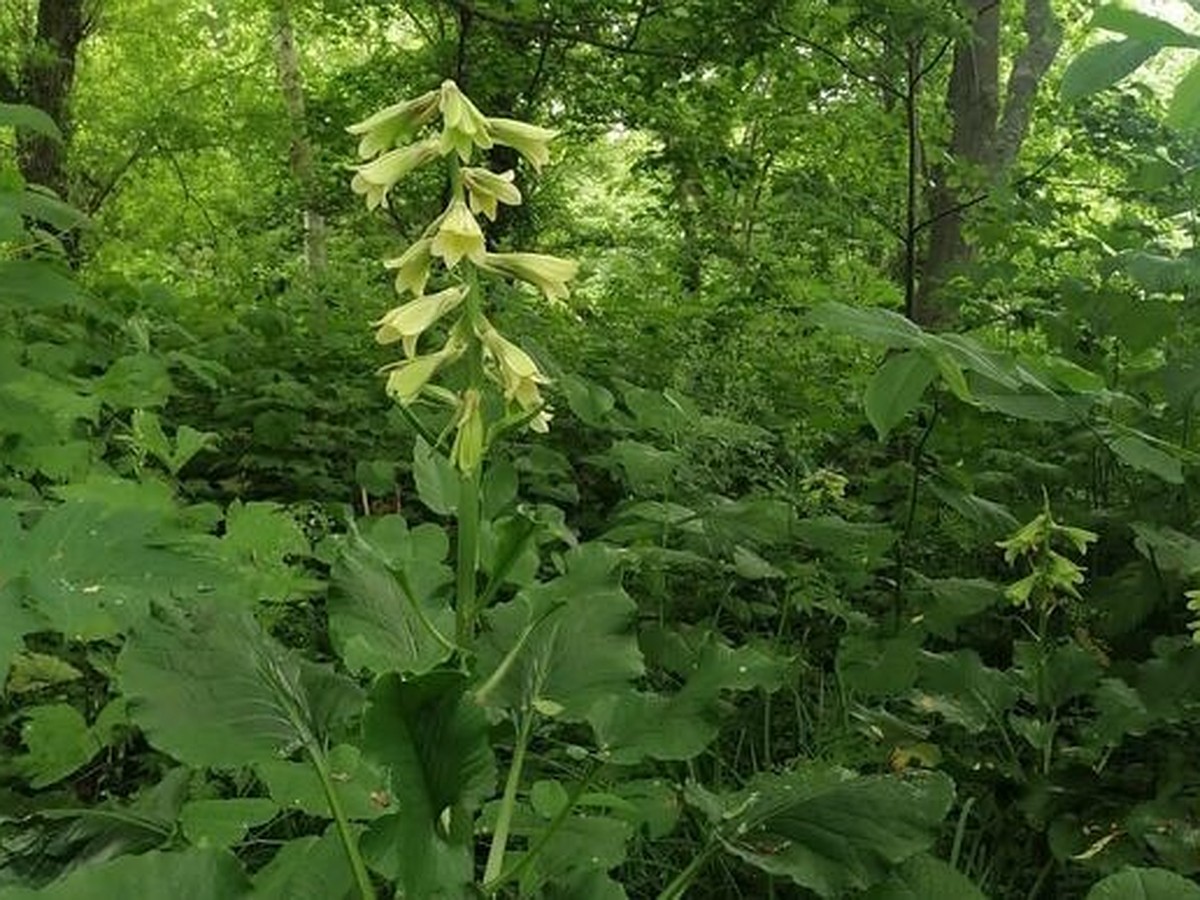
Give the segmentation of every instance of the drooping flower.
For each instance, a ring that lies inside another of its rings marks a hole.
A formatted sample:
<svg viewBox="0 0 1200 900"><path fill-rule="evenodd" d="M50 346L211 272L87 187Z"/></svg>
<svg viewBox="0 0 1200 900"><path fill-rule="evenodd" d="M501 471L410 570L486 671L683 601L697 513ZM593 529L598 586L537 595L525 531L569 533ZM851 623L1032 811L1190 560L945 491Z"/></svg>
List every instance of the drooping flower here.
<svg viewBox="0 0 1200 900"><path fill-rule="evenodd" d="M440 88L440 108L443 120L443 129L440 142L440 153L446 154L452 151L457 153L462 162L469 162L474 145L487 150L493 146L487 120L468 98L462 93L453 81L445 80Z"/></svg>
<svg viewBox="0 0 1200 900"><path fill-rule="evenodd" d="M420 96L388 107L346 129L350 134L362 135L358 148L360 158L367 159L392 146L430 120L437 113L441 93L437 90L432 90Z"/></svg>
<svg viewBox="0 0 1200 900"><path fill-rule="evenodd" d="M427 139L385 153L373 161L357 168L351 183L352 190L356 193L365 195L368 209L372 210L381 205L387 206L387 193L393 185L420 166L439 155L437 139Z"/></svg>
<svg viewBox="0 0 1200 900"><path fill-rule="evenodd" d="M529 253L485 253L481 265L486 269L534 284L550 300L567 298L570 293L565 283L577 275L578 262L548 255Z"/></svg>
<svg viewBox="0 0 1200 900"><path fill-rule="evenodd" d="M511 170L501 173L495 173L485 168L473 167L465 167L461 171L463 181L468 190L469 204L471 211L475 213L481 212L491 220L496 221L498 203L515 206L522 202L522 196L518 188L513 184L515 173Z"/></svg>
<svg viewBox="0 0 1200 900"><path fill-rule="evenodd" d="M378 344L389 344L399 340L403 342L403 349L406 357L414 357L418 338L439 319L457 307L467 295L469 289L465 286L457 286L430 295L422 296L391 310L374 324L377 328L375 339Z"/></svg>
<svg viewBox="0 0 1200 900"><path fill-rule="evenodd" d="M558 135L556 131L511 119L488 117L486 121L486 126L494 142L516 149L537 171L549 161L549 141Z"/></svg>
<svg viewBox="0 0 1200 900"><path fill-rule="evenodd" d="M485 242L483 233L476 219L463 201L456 198L451 203L441 218L430 248L433 255L443 258L447 267L452 268L465 256L477 263L481 262L485 255Z"/></svg>
<svg viewBox="0 0 1200 900"><path fill-rule="evenodd" d="M484 448L484 425L481 406L481 396L477 390L467 389L463 393L456 422L456 432L450 455L451 460L461 472L468 473L474 470L482 460Z"/></svg>
<svg viewBox="0 0 1200 900"><path fill-rule="evenodd" d="M461 356L466 344L456 330L452 332L441 349L433 353L396 362L384 367L381 371L388 373L386 388L387 393L403 405L408 405L418 398L425 387L441 366L451 362Z"/></svg>
<svg viewBox="0 0 1200 900"><path fill-rule="evenodd" d="M394 282L397 294L403 296L406 291L410 291L417 296L421 295L428 280L432 257L431 248L433 242L431 238L422 238L414 243L401 256L384 261L385 268L398 270Z"/></svg>
<svg viewBox="0 0 1200 900"><path fill-rule="evenodd" d="M489 373L501 386L506 400L515 403L526 413L536 413L529 425L535 430L544 431L548 429L549 411L540 393L539 385L550 382L542 373L533 359L524 350L501 335L495 328L485 321L482 328L477 333L483 345Z"/></svg>

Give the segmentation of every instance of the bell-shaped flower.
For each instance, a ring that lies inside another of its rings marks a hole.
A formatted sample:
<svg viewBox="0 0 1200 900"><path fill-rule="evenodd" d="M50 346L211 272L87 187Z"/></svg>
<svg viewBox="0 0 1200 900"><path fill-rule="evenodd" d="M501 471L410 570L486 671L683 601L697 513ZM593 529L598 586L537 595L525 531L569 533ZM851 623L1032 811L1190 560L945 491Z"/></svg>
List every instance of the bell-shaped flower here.
<svg viewBox="0 0 1200 900"><path fill-rule="evenodd" d="M451 460L461 472L468 473L474 470L480 463L483 457L485 432L481 405L481 398L478 390L468 389L463 392L456 423L456 432L450 455Z"/></svg>
<svg viewBox="0 0 1200 900"><path fill-rule="evenodd" d="M351 183L354 193L365 194L368 210L387 204L387 193L393 185L420 166L439 155L437 139L428 139L387 152L368 164L358 167Z"/></svg>
<svg viewBox="0 0 1200 900"><path fill-rule="evenodd" d="M493 141L514 149L539 171L549 160L549 143L559 132L515 120L489 117L486 121L486 126Z"/></svg>
<svg viewBox="0 0 1200 900"><path fill-rule="evenodd" d="M482 328L477 333L484 347L485 357L490 364L489 373L501 386L506 400L514 402L525 412L542 411L544 404L538 385L548 383L548 379L542 374L536 363L524 350L501 335L495 328L485 321Z"/></svg>
<svg viewBox="0 0 1200 900"><path fill-rule="evenodd" d="M434 353L403 360L384 367L381 371L388 373L386 392L403 405L408 405L418 398L423 390L441 366L458 358L466 347L465 342L454 329L442 348Z"/></svg>
<svg viewBox="0 0 1200 900"><path fill-rule="evenodd" d="M570 293L565 283L577 275L578 262L542 254L526 253L486 253L481 263L483 268L528 282L536 287L550 300L567 298Z"/></svg>
<svg viewBox="0 0 1200 900"><path fill-rule="evenodd" d="M432 258L431 248L433 242L431 238L423 238L413 243L401 256L384 261L385 268L397 270L394 284L397 294L403 296L407 290L417 296L422 294L429 277Z"/></svg>
<svg viewBox="0 0 1200 900"><path fill-rule="evenodd" d="M439 109L440 91L433 90L414 98L388 107L346 129L349 133L362 136L358 148L360 158L367 159L391 147L432 119Z"/></svg>
<svg viewBox="0 0 1200 900"><path fill-rule="evenodd" d="M465 256L478 264L485 256L485 242L483 233L477 221L462 199L454 199L441 218L430 248L433 255L441 257L448 268L452 268Z"/></svg>
<svg viewBox="0 0 1200 900"><path fill-rule="evenodd" d="M440 144L440 152L444 154L455 151L463 162L469 162L474 145L487 150L493 146L488 127L488 121L452 80L445 80L440 88L440 105L443 121L443 128Z"/></svg>
<svg viewBox="0 0 1200 900"><path fill-rule="evenodd" d="M378 344L391 344L398 340L403 342L403 349L406 357L414 357L418 337L442 317L459 306L470 290L465 286L457 286L426 296L419 296L415 299L391 310L374 324L377 328L375 339Z"/></svg>
<svg viewBox="0 0 1200 900"><path fill-rule="evenodd" d="M473 167L464 167L461 171L462 179L468 191L469 205L472 212L477 213L481 212L491 220L496 221L498 203L515 206L522 202L522 195L513 182L516 174L511 170L501 173L495 173L485 168Z"/></svg>

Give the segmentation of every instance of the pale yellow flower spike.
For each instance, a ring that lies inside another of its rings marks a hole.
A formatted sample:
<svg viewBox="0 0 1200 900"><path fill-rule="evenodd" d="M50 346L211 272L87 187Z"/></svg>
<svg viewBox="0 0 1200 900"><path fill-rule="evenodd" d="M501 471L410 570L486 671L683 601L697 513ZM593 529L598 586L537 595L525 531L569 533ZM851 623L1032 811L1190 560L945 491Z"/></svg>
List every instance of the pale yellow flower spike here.
<svg viewBox="0 0 1200 900"><path fill-rule="evenodd" d="M448 268L453 268L464 256L477 263L482 262L485 252L484 235L477 221L463 201L455 198L443 216L430 248L433 255L441 257Z"/></svg>
<svg viewBox="0 0 1200 900"><path fill-rule="evenodd" d="M438 110L440 91L434 90L412 99L390 106L347 128L348 133L362 136L358 148L360 158L367 159L392 146L400 139L413 132L433 118Z"/></svg>
<svg viewBox="0 0 1200 900"><path fill-rule="evenodd" d="M375 338L378 344L390 344L398 340L402 341L405 357L414 357L418 337L439 319L459 306L468 293L468 287L456 286L431 295L423 296L391 310L374 324L378 328Z"/></svg>

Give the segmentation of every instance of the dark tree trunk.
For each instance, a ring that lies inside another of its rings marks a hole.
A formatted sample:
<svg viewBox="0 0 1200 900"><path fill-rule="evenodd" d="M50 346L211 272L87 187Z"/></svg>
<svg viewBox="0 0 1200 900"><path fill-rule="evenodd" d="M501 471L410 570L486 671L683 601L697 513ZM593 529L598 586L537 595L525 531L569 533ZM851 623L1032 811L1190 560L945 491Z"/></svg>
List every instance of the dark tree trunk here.
<svg viewBox="0 0 1200 900"><path fill-rule="evenodd" d="M39 0L35 41L24 57L18 84L18 101L39 108L56 121L66 135L69 129L68 103L74 78L78 48L87 34L89 22L84 10L84 0ZM68 194L65 146L49 138L34 134L22 134L19 139L19 163L22 174L28 182L48 187L65 199Z"/></svg>
<svg viewBox="0 0 1200 900"><path fill-rule="evenodd" d="M946 98L952 126L949 150L954 172L943 166L935 170L929 204L929 239L912 315L916 322L931 328L951 327L957 321L958 305L944 285L970 259L973 251L964 235L965 207L971 196L1001 178L1014 162L1026 136L1037 91L1061 44L1062 29L1053 12L1050 0L1025 0L1023 28L1027 42L1014 61L1001 107L1000 77L1002 0L963 0L972 27L969 35L957 44ZM963 191L962 183L975 187Z"/></svg>

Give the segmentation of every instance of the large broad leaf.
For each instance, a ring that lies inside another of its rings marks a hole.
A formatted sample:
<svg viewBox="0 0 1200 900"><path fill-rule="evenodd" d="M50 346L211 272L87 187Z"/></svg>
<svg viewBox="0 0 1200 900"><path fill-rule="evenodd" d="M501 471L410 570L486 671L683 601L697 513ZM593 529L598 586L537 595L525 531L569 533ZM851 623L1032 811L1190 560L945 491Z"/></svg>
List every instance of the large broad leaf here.
<svg viewBox="0 0 1200 900"><path fill-rule="evenodd" d="M954 798L953 782L941 772L915 772L908 776L860 776L843 769L813 764L782 774L759 774L744 790L717 798L693 786L689 791L689 801L705 810L716 829L716 835L727 850L770 874L786 876L824 898L868 888L889 876L894 866L931 846Z"/></svg>
<svg viewBox="0 0 1200 900"><path fill-rule="evenodd" d="M0 103L0 127L13 128L20 130L31 131L61 141L62 135L58 127L52 118L42 110L30 105L18 104Z"/></svg>
<svg viewBox="0 0 1200 900"><path fill-rule="evenodd" d="M332 825L322 837L309 836L296 839L284 844L267 865L254 875L254 900L342 900L348 896L353 886L353 875L340 840Z"/></svg>
<svg viewBox="0 0 1200 900"><path fill-rule="evenodd" d="M900 314L877 307L870 308L854 307L835 302L828 302L814 309L807 317L811 322L851 336L893 348L913 349L925 346L927 336L918 326Z"/></svg>
<svg viewBox="0 0 1200 900"><path fill-rule="evenodd" d="M456 621L446 591L453 574L444 562L450 547L445 532L431 523L409 530L402 516L391 516L367 525L362 534L352 532L333 570L329 611L331 636L345 664L352 670L367 669L377 674L395 671L423 674L450 657Z"/></svg>
<svg viewBox="0 0 1200 900"><path fill-rule="evenodd" d="M1073 59L1064 74L1060 88L1060 96L1067 101L1074 101L1095 93L1116 83L1137 69L1160 49L1161 45L1129 38L1119 41L1108 41L1088 48Z"/></svg>
<svg viewBox="0 0 1200 900"><path fill-rule="evenodd" d="M202 847L210 846L229 847L242 841L245 837L249 828L265 823L279 811L278 805L269 798L234 798L230 799L207 799L190 801L181 808L180 821L184 836L193 844Z"/></svg>
<svg viewBox="0 0 1200 900"><path fill-rule="evenodd" d="M478 657L483 683L478 693L481 702L492 707L523 709L532 703L542 712L575 722L587 718L597 703L615 693L625 693L630 680L642 674L643 667L634 632L635 604L623 590L616 569L617 553L600 545L583 545L568 556L568 573L552 581L523 590L514 600L495 607L485 615L486 629L479 641Z"/></svg>
<svg viewBox="0 0 1200 900"><path fill-rule="evenodd" d="M364 758L356 746L340 743L329 750L326 760L334 791L346 816L352 819L372 819L394 810L387 774L370 760ZM272 799L280 807L322 817L330 817L328 802L319 775L311 765L277 759L256 764L255 771L266 785Z"/></svg>
<svg viewBox="0 0 1200 900"><path fill-rule="evenodd" d="M615 692L600 702L591 715L599 740L615 762L632 763L648 757L664 760L684 760L696 757L716 738L721 722L721 699L727 692L755 690L774 691L781 686L785 669L782 662L761 649L749 646L732 648L713 633L683 637L673 634L665 638L674 645L667 652L676 658L666 661L665 667L686 680L682 688L673 694L642 692Z"/></svg>
<svg viewBox="0 0 1200 900"><path fill-rule="evenodd" d="M311 664L279 645L247 614L200 607L188 616L162 614L137 627L120 654L117 665L119 685L129 701L130 714L156 747L193 766L239 767L287 756L299 748L317 749L333 718L353 716L359 700L353 685Z"/></svg>
<svg viewBox="0 0 1200 900"><path fill-rule="evenodd" d="M474 812L495 787L496 773L485 714L464 691L466 680L456 673L440 671L406 682L391 674L376 682L364 720L364 749L371 758L389 770L397 812L375 821L361 842L367 863L390 879L398 879L406 896L435 900L465 897L473 878Z"/></svg>
<svg viewBox="0 0 1200 900"><path fill-rule="evenodd" d="M922 854L907 859L885 882L878 884L862 896L861 900L986 900L985 895L968 878L948 864L934 857Z"/></svg>
<svg viewBox="0 0 1200 900"><path fill-rule="evenodd" d="M867 417L876 431L880 439L884 440L893 428L900 423L919 402L926 389L939 370L922 352L909 351L889 358L870 381L864 396L864 405Z"/></svg>
<svg viewBox="0 0 1200 900"><path fill-rule="evenodd" d="M1200 126L1200 63L1195 63L1175 87L1168 111L1168 123L1179 130L1193 130Z"/></svg>
<svg viewBox="0 0 1200 900"><path fill-rule="evenodd" d="M1165 869L1151 868L1127 868L1104 879L1093 886L1084 900L1200 900L1200 888L1192 881Z"/></svg>
<svg viewBox="0 0 1200 900"><path fill-rule="evenodd" d="M919 688L912 696L912 703L920 712L937 714L947 721L961 726L972 733L977 733L1002 721L1005 714L1016 702L1019 696L1019 688L1013 675L1006 671L986 667L976 651L964 649L942 654L923 652L920 664Z"/></svg>
<svg viewBox="0 0 1200 900"><path fill-rule="evenodd" d="M1110 3L1098 9L1089 24L1094 28L1115 32L1146 43L1167 46L1200 48L1200 35L1191 34L1166 21L1139 11L1127 3Z"/></svg>
<svg viewBox="0 0 1200 900"><path fill-rule="evenodd" d="M249 896L249 882L235 858L226 851L196 850L173 853L154 851L134 856L125 856L100 864L77 868L64 878L36 891L23 888L0 888L0 900L113 900L117 898L172 898L176 900L238 900Z"/></svg>
<svg viewBox="0 0 1200 900"><path fill-rule="evenodd" d="M28 752L15 760L17 768L29 781L32 788L43 788L68 776L89 762L103 747L103 742L94 734L81 714L72 705L61 703L31 707L21 713L25 720L20 734Z"/></svg>
<svg viewBox="0 0 1200 900"><path fill-rule="evenodd" d="M1131 430L1106 439L1110 450L1125 463L1136 469L1147 472L1171 484L1183 484L1182 464L1179 459L1150 443Z"/></svg>

